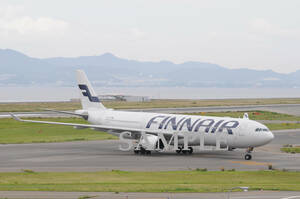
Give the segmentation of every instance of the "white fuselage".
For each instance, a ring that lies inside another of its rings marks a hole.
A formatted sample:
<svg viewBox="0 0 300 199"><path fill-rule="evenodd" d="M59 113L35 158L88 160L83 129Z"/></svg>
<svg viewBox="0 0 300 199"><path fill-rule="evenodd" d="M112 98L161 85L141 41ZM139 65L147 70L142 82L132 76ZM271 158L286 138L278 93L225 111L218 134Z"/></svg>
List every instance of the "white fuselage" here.
<svg viewBox="0 0 300 199"><path fill-rule="evenodd" d="M205 145L216 145L217 139L221 140L221 146L224 146L234 148L244 148L261 146L270 142L275 137L270 130L264 125L258 122L252 120L226 117L192 116L194 115L167 114L138 112L130 112L110 110L87 111L89 116L88 121L93 124L100 125L116 126L120 127L140 129L142 131L150 130L165 134L172 132L177 132L179 136L189 133L189 145L191 146L200 144L200 140L203 139Z"/></svg>

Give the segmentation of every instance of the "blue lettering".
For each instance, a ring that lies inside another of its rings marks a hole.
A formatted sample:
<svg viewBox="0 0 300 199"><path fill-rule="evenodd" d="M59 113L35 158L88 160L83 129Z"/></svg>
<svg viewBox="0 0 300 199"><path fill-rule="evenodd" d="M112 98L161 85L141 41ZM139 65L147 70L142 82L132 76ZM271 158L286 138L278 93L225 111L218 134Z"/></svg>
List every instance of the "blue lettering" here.
<svg viewBox="0 0 300 199"><path fill-rule="evenodd" d="M233 133L232 129L237 127L239 124L239 122L237 121L229 121L224 123L223 123L219 129L219 132L222 132L224 128L227 129L228 134L232 135Z"/></svg>
<svg viewBox="0 0 300 199"><path fill-rule="evenodd" d="M204 119L206 120L201 120L203 121L199 122L194 131L196 132L198 131L200 127L206 127L205 130L206 134L207 132L208 134L209 130L214 123L214 120L212 119ZM204 123L208 122L209 122L208 124L204 124Z"/></svg>
<svg viewBox="0 0 300 199"><path fill-rule="evenodd" d="M150 128L151 124L153 123L157 123L157 121L154 121L155 119L160 118L165 118L165 116L154 116L156 117L151 118L148 123L146 127L146 128Z"/></svg>
<svg viewBox="0 0 300 199"><path fill-rule="evenodd" d="M185 120L181 125L179 129L180 130L182 130L183 127L186 123L187 129L188 131L192 131L192 130L196 124L200 119L195 120L191 126L191 118L189 118Z"/></svg>
<svg viewBox="0 0 300 199"><path fill-rule="evenodd" d="M211 133L215 133L217 129L224 120L221 120L217 122L212 129Z"/></svg>
<svg viewBox="0 0 300 199"><path fill-rule="evenodd" d="M164 118L160 124L159 127L159 129L162 129L164 124L165 124L165 123L170 117L171 116Z"/></svg>
<svg viewBox="0 0 300 199"><path fill-rule="evenodd" d="M186 117L181 118L176 124L176 117L172 117L167 123L164 128L165 129L167 129L167 127L169 124L170 122L172 126L173 131L174 130L177 130L177 128L180 124L185 118Z"/></svg>

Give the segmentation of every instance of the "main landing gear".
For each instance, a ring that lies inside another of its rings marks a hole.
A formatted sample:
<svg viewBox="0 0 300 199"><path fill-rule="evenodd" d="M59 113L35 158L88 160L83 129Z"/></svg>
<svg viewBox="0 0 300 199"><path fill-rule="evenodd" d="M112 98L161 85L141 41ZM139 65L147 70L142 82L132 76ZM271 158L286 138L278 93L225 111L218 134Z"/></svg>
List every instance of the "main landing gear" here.
<svg viewBox="0 0 300 199"><path fill-rule="evenodd" d="M192 154L193 152L193 148L192 147L188 147L188 150L183 150L183 147L178 147L178 150L176 150L176 153L181 154L179 153L188 154Z"/></svg>
<svg viewBox="0 0 300 199"><path fill-rule="evenodd" d="M134 153L136 154L147 155L151 155L151 151L149 150L144 149L146 148L140 147L139 149L136 147L135 146Z"/></svg>
<svg viewBox="0 0 300 199"><path fill-rule="evenodd" d="M245 156L244 155L245 160L251 160L252 158L251 152L252 152L254 148L252 147L248 147L250 148L247 148Z"/></svg>
<svg viewBox="0 0 300 199"><path fill-rule="evenodd" d="M136 154L147 155L151 155L151 151L149 150L144 149L146 148L141 147L137 148L139 147L135 147L134 152ZM175 151L179 154L181 153L186 155L187 154L191 154L193 153L193 149L192 147L188 147L188 150L183 150L183 147L178 147L178 150Z"/></svg>

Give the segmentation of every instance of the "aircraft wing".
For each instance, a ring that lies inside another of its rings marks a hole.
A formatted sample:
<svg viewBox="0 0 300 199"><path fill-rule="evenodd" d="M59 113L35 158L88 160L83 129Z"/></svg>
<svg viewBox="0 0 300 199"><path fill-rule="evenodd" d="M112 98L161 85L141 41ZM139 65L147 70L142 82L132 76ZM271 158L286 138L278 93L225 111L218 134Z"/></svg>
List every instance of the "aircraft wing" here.
<svg viewBox="0 0 300 199"><path fill-rule="evenodd" d="M68 123L57 122L47 121L29 120L24 120L11 113L9 113L13 118L14 119L21 122L41 123L44 124L53 124L60 125L71 126L79 128L91 128L97 130L109 131L122 132L127 131L135 133L139 133L144 132L150 134L157 135L161 133L168 136L169 134L169 136L173 135L173 132L164 131L164 132L155 131L150 129L142 129L134 128L122 127L103 125L84 124Z"/></svg>
<svg viewBox="0 0 300 199"><path fill-rule="evenodd" d="M82 113L82 114L66 111L61 111L49 109L44 109L47 111L49 111L57 113L67 114L72 115L79 116L85 119L88 119L88 114L86 113Z"/></svg>

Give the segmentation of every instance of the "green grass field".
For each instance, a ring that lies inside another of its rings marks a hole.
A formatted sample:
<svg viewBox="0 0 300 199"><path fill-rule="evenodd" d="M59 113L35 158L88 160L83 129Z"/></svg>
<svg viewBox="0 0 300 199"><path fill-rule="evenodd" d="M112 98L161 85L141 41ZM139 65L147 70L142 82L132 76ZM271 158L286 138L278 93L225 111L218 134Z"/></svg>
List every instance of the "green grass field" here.
<svg viewBox="0 0 300 199"><path fill-rule="evenodd" d="M269 124L264 124L271 130L279 130L294 129L300 129L300 123L267 123Z"/></svg>
<svg viewBox="0 0 300 199"><path fill-rule="evenodd" d="M270 171L178 171L156 172L139 172L117 171L104 171L102 172L53 172L33 173L29 172L19 173L0 173L0 190L46 191L89 191L112 192L222 192L236 186L248 186L252 190L278 190L295 191L300 189L300 172Z"/></svg>
<svg viewBox="0 0 300 199"><path fill-rule="evenodd" d="M256 110L258 111L247 111L248 114L250 119L255 120L273 120L292 121L300 121L300 117L286 114L283 114L275 112L264 111L260 111ZM239 111L233 112L227 111L229 112L211 112L191 113L187 113L185 114L192 115L199 115L212 116L227 117L242 118L245 112Z"/></svg>
<svg viewBox="0 0 300 199"><path fill-rule="evenodd" d="M103 132L95 131L88 129L75 129L72 127L57 125L29 123L19 122L9 118L0 119L0 144L17 143L29 143L52 142L77 141L90 140L97 140L116 139L117 137L111 135ZM39 120L43 120L63 122L76 123L87 123L83 120L78 118L33 118Z"/></svg>
<svg viewBox="0 0 300 199"><path fill-rule="evenodd" d="M280 150L287 153L300 153L300 146L295 146L291 147L282 147Z"/></svg>
<svg viewBox="0 0 300 199"><path fill-rule="evenodd" d="M122 109L127 109L150 108L167 108L190 107L215 106L227 106L250 105L278 104L300 104L300 98L278 98L273 99L236 99L204 100L173 100L169 99L161 100L152 100L149 102L135 102L115 101L103 102L105 106L109 108ZM21 103L0 103L0 112L19 112L36 111L40 111L46 109L66 110L70 110L81 109L81 106L79 102L69 101L71 102L43 102Z"/></svg>

